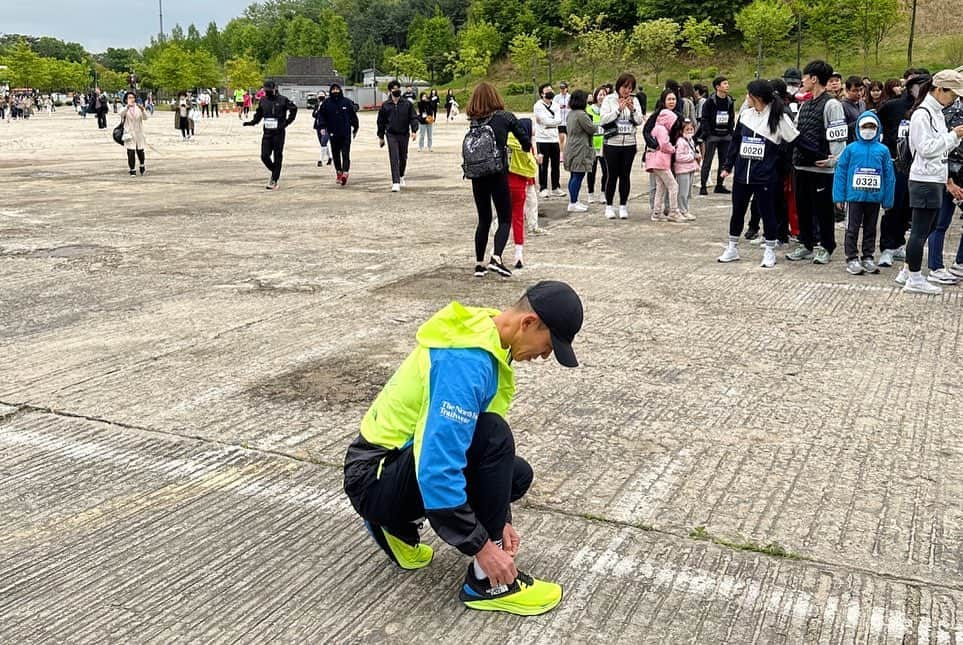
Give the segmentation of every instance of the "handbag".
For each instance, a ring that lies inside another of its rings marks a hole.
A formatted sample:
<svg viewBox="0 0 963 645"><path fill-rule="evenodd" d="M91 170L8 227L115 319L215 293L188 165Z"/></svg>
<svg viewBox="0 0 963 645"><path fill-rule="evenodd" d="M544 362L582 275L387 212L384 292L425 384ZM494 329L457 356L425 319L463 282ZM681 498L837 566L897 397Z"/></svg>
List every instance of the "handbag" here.
<svg viewBox="0 0 963 645"><path fill-rule="evenodd" d="M429 125L430 125L434 124L435 120L434 116L428 115L425 119L425 123Z"/></svg>
<svg viewBox="0 0 963 645"><path fill-rule="evenodd" d="M122 118L118 125L113 129L112 133L112 137L115 142L120 145L125 145L124 120Z"/></svg>

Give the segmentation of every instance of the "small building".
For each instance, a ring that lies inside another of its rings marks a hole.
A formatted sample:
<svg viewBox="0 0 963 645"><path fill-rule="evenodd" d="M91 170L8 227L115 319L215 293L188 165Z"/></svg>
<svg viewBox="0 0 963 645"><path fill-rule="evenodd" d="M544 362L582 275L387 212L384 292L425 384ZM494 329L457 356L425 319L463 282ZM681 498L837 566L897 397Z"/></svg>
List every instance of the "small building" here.
<svg viewBox="0 0 963 645"><path fill-rule="evenodd" d="M332 83L338 83L344 86L344 78L333 67L333 63L331 57L286 57L286 73L281 76L267 77L276 83L281 94L289 98L300 108L308 108L308 99L317 97L319 91L327 92Z"/></svg>
<svg viewBox="0 0 963 645"><path fill-rule="evenodd" d="M404 86L410 85L417 88L427 88L431 85L422 79L412 78L402 75L397 76L383 73L373 68L362 70L364 87L382 87L386 86L388 82L396 78Z"/></svg>

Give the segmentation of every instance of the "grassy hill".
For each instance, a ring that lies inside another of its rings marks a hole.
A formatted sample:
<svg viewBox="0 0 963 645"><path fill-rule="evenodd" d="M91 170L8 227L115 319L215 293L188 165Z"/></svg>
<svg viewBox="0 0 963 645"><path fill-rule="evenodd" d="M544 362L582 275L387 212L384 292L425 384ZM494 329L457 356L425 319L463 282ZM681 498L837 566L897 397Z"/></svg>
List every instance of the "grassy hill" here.
<svg viewBox="0 0 963 645"><path fill-rule="evenodd" d="M660 75L660 86L656 86L654 75L638 61L630 61L625 70L610 68L597 71L595 83L613 82L621 71L633 72L643 85L652 103L665 79L700 81L708 84L717 72L728 77L736 94L742 94L747 83L755 77L756 57L746 52L738 42L720 42L710 60L683 57L671 62ZM825 48L815 43L803 42L802 63L817 58L828 59L844 77L851 74L865 75L882 80L901 76L906 67L907 29L894 31L880 46L880 60L878 65L871 54L866 66L859 50L847 52L838 57L827 57ZM934 70L963 65L963 36L952 33L917 36L914 46L914 65ZM509 84L531 82L529 70L516 70L508 60L500 60L492 65L486 78L497 86L513 111L530 111L533 103L531 94L508 96L507 91ZM567 80L572 88L590 88L591 72L579 64L578 55L570 48L563 45L554 51L552 81ZM767 78L780 77L786 69L796 65L795 43L788 43L780 54L767 57L763 62L762 75ZM469 88L482 78L458 78L447 86L456 90L459 102L464 105L467 98L464 91L466 84ZM539 83L549 80L546 66L541 71Z"/></svg>

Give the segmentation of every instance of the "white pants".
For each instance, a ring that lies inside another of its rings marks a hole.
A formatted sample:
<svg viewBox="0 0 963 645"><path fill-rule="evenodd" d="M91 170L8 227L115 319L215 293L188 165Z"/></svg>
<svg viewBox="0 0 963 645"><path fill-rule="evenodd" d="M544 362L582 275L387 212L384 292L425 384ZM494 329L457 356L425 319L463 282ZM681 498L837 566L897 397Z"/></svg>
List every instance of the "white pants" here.
<svg viewBox="0 0 963 645"><path fill-rule="evenodd" d="M530 229L537 228L538 224L538 197L536 184L532 183L526 186L526 196L524 208L524 216L525 228Z"/></svg>

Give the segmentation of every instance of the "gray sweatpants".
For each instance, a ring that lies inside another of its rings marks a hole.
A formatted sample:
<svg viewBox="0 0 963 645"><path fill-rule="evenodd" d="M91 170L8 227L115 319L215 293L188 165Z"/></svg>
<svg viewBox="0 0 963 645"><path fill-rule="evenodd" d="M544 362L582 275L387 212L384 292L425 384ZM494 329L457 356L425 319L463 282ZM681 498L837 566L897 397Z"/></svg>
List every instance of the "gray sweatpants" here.
<svg viewBox="0 0 963 645"><path fill-rule="evenodd" d="M695 173L694 172L676 174L676 180L678 184L678 202L679 210L684 213L689 213L689 204Z"/></svg>

